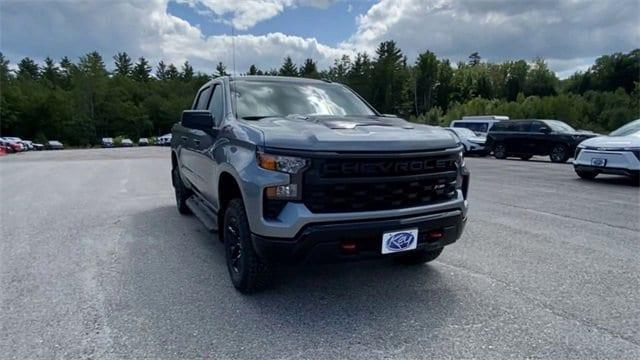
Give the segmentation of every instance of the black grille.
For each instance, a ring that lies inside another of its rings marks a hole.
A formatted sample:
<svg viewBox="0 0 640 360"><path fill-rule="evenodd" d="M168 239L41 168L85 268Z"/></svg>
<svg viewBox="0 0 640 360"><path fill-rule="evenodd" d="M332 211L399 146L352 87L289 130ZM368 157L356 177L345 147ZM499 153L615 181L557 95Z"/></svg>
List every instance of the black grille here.
<svg viewBox="0 0 640 360"><path fill-rule="evenodd" d="M313 159L310 167L304 175L303 192L303 201L312 212L319 213L370 211L395 209L419 206L450 200L456 196L456 179L457 173L456 154L436 157L428 156L386 158L363 158Z"/></svg>

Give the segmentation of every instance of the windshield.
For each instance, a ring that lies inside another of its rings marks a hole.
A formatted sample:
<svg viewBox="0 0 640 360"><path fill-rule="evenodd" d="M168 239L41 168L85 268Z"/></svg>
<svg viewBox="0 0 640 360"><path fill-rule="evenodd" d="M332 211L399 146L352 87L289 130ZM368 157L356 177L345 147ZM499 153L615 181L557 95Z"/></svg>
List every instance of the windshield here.
<svg viewBox="0 0 640 360"><path fill-rule="evenodd" d="M338 84L328 83L317 83L262 81L233 81L232 99L238 118L255 119L264 117L298 115L327 115L350 116L369 116L376 115L372 109L350 90Z"/></svg>
<svg viewBox="0 0 640 360"><path fill-rule="evenodd" d="M450 129L463 138L476 137L476 133L471 130L467 128L452 128Z"/></svg>
<svg viewBox="0 0 640 360"><path fill-rule="evenodd" d="M619 128L612 132L611 132L609 136L627 136L636 134L640 135L640 119L633 121Z"/></svg>
<svg viewBox="0 0 640 360"><path fill-rule="evenodd" d="M576 130L569 125L561 121L555 120L544 120L544 124L545 122L553 131L562 132L575 132Z"/></svg>

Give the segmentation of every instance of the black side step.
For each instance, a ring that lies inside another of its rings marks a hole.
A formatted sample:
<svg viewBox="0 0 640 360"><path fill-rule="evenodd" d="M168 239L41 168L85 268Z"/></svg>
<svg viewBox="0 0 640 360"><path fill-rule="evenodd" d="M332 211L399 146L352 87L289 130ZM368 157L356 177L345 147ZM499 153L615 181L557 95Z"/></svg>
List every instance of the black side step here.
<svg viewBox="0 0 640 360"><path fill-rule="evenodd" d="M213 232L217 231L218 227L217 218L216 214L196 195L193 195L187 199L186 204L187 206L193 213L203 224L207 229L208 231Z"/></svg>

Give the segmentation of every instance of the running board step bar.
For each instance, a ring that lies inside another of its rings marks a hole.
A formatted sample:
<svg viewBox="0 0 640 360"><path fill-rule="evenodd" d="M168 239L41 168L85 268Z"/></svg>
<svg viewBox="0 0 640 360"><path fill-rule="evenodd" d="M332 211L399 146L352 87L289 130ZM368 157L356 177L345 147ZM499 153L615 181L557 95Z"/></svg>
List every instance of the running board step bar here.
<svg viewBox="0 0 640 360"><path fill-rule="evenodd" d="M213 232L217 231L218 227L216 214L205 205L201 199L197 195L193 195L186 200L187 206L206 228L208 231Z"/></svg>

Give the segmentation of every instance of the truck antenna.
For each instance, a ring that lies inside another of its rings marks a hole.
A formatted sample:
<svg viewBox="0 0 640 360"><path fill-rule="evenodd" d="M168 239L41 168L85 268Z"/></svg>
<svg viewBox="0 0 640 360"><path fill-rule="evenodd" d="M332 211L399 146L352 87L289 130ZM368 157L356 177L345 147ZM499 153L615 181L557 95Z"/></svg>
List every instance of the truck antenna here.
<svg viewBox="0 0 640 360"><path fill-rule="evenodd" d="M232 21L231 25L232 37L232 58L233 76L237 76L236 71L235 50L235 27ZM235 87L232 88L233 94L233 104L234 116L237 120L237 92L235 88Z"/></svg>

